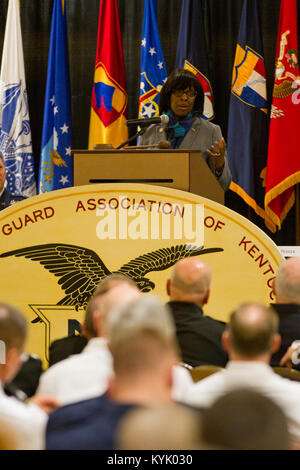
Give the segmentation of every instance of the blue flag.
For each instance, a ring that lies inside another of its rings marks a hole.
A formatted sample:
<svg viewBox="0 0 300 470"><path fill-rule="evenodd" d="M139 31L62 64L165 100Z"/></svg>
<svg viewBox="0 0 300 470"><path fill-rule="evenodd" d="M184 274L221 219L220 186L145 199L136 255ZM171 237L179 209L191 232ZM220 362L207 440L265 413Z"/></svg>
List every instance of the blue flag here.
<svg viewBox="0 0 300 470"><path fill-rule="evenodd" d="M209 72L203 16L203 8L201 0L183 0L182 7L177 45L175 68L184 68L189 70L196 75L202 86L205 98L204 103L204 108L202 117L211 121L214 117L212 88L208 77Z"/></svg>
<svg viewBox="0 0 300 470"><path fill-rule="evenodd" d="M252 207L258 215L265 219L264 203L266 164L267 159L268 129L266 83L266 79L263 49L257 0L245 0L243 8L233 70L228 126L228 136L227 147L229 163L232 175L232 181L230 189L240 195L248 205Z"/></svg>
<svg viewBox="0 0 300 470"><path fill-rule="evenodd" d="M141 48L141 75L140 88L139 111L139 118L147 118L159 115L159 94L162 87L167 79L167 73L158 31L156 9L157 11L157 0L145 0L144 14L142 35Z"/></svg>
<svg viewBox="0 0 300 470"><path fill-rule="evenodd" d="M55 0L53 8L47 78L41 151L41 157L39 179L39 193L47 192L53 190L69 187L73 185L73 158L71 154L70 93L68 61L67 42L67 31L65 10L62 6L62 0Z"/></svg>
<svg viewBox="0 0 300 470"><path fill-rule="evenodd" d="M9 0L8 9L3 49L0 82L0 150L3 156L6 170L6 178L9 192L16 195L33 196L36 192L36 186L34 170L31 135L25 76L19 5L19 0Z"/></svg>

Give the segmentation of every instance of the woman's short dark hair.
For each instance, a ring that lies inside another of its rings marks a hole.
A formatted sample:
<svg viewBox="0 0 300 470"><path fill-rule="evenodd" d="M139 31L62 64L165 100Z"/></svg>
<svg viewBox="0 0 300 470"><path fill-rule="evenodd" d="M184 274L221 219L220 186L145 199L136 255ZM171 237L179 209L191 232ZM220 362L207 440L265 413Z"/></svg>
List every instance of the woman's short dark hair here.
<svg viewBox="0 0 300 470"><path fill-rule="evenodd" d="M194 88L197 94L194 104L193 111L192 111L194 116L201 116L203 112L204 100L204 93L201 84L194 74L188 70L180 68L172 71L160 92L160 97L159 110L160 114L162 114L170 109L170 98L172 93L176 90L184 90L188 88Z"/></svg>

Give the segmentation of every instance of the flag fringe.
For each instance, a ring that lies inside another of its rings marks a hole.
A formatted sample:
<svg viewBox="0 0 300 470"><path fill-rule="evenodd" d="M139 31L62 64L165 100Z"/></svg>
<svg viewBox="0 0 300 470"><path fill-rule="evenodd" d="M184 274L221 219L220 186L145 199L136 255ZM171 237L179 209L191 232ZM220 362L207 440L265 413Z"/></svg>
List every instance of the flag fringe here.
<svg viewBox="0 0 300 470"><path fill-rule="evenodd" d="M233 182L231 182L229 189L233 191L239 195L256 213L258 215L265 221L265 224L272 233L276 232L276 225L267 214L264 209L261 208L252 197L251 197L237 184Z"/></svg>
<svg viewBox="0 0 300 470"><path fill-rule="evenodd" d="M294 191L281 212L280 217L269 207L269 204L277 197L300 182L300 170L295 173L291 175L268 191L265 196L265 210L267 215L278 227L280 230L282 224L288 213L292 207L295 201L295 196Z"/></svg>

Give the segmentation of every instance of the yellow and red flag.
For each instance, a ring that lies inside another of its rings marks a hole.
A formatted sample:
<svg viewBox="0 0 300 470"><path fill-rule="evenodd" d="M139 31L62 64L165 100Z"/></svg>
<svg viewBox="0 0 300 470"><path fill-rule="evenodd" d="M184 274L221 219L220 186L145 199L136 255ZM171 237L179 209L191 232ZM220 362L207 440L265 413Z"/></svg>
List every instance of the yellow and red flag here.
<svg viewBox="0 0 300 470"><path fill-rule="evenodd" d="M275 77L269 134L268 155L266 177L265 210L267 215L280 229L282 223L295 201L294 185L300 182L299 136L300 132L300 84L297 33L297 0L282 0L281 4L277 43L275 70Z"/></svg>
<svg viewBox="0 0 300 470"><path fill-rule="evenodd" d="M89 138L89 149L93 149L95 144L112 144L115 148L128 138L128 133L126 123L127 103L126 80L124 60L117 4L117 0L101 0L99 12L97 48L93 89L92 93Z"/></svg>

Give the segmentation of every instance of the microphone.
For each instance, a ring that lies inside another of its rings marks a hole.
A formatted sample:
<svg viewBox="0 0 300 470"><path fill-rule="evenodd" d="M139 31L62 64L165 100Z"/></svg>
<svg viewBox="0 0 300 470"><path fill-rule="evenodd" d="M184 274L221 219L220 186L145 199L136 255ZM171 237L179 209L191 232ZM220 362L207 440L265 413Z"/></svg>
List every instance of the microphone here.
<svg viewBox="0 0 300 470"><path fill-rule="evenodd" d="M136 150L149 149L153 149L155 148L163 150L164 149L170 149L171 147L171 143L168 141L161 141L156 144L139 145L133 146L128 146L123 148L123 150Z"/></svg>
<svg viewBox="0 0 300 470"><path fill-rule="evenodd" d="M140 119L135 119L127 120L126 122L127 126L140 126L141 128L146 127L152 124L161 124L165 125L169 123L169 118L167 115L163 114L161 116L157 117L148 118Z"/></svg>

